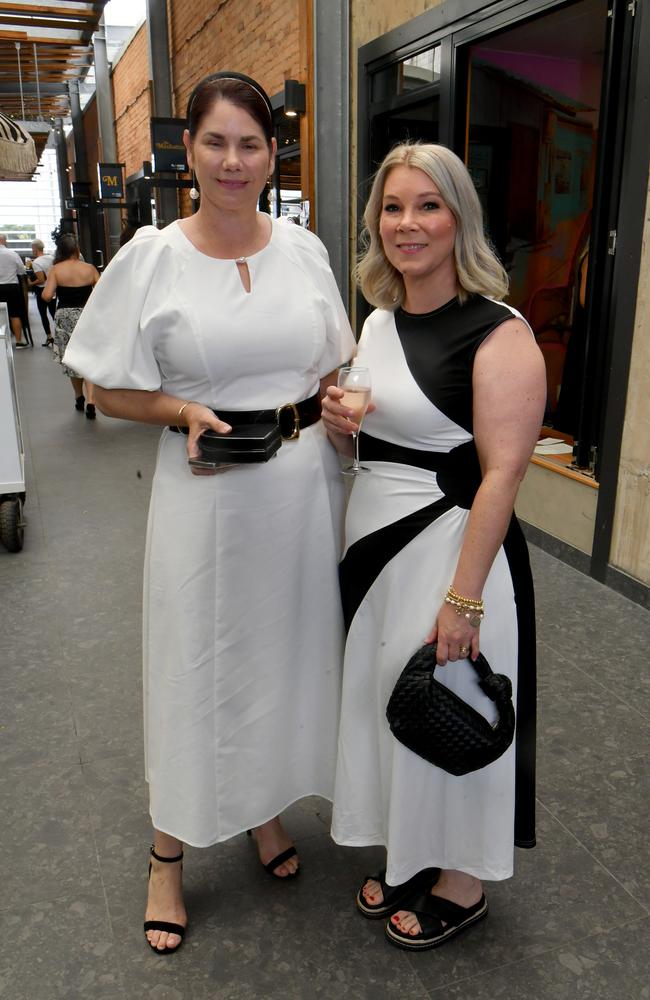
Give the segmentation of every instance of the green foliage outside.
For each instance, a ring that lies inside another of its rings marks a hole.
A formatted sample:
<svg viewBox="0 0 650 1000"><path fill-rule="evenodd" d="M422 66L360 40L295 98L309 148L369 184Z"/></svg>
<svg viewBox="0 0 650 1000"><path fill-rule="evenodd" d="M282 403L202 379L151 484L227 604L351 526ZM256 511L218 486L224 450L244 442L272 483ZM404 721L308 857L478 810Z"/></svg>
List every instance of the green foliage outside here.
<svg viewBox="0 0 650 1000"><path fill-rule="evenodd" d="M36 229L34 224L5 224L0 227L0 232L4 233L9 239L23 241L33 241L36 237Z"/></svg>

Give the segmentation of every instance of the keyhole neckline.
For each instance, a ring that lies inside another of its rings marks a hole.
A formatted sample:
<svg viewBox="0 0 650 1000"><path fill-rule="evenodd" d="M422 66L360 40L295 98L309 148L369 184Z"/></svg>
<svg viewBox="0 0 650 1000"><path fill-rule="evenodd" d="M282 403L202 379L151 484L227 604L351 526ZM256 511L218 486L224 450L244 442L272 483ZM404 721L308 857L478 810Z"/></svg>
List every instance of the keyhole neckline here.
<svg viewBox="0 0 650 1000"><path fill-rule="evenodd" d="M217 257L206 253L197 247L179 224L181 220L177 220L171 225L175 225L177 230L181 235L184 242L190 246L197 254L208 259L221 261L225 263L234 263L238 265L248 265L258 257L265 253L274 242L276 227L275 220L269 214L270 229L269 238L265 245L253 253L235 258L231 257Z"/></svg>

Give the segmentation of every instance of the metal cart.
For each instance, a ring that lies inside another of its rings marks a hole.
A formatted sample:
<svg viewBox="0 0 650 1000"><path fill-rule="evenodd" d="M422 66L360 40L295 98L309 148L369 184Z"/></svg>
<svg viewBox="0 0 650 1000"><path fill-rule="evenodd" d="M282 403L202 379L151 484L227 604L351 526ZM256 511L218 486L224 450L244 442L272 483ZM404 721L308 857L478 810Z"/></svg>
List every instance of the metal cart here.
<svg viewBox="0 0 650 1000"><path fill-rule="evenodd" d="M17 552L22 549L24 536L23 505L25 500L24 455L18 403L8 311L5 303L0 303L0 539L8 551Z"/></svg>

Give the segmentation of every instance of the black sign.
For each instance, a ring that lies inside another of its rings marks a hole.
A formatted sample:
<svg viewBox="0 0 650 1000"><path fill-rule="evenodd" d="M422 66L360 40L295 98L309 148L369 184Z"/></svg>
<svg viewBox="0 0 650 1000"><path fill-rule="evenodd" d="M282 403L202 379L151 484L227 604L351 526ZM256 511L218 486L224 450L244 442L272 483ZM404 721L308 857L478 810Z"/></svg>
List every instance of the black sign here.
<svg viewBox="0 0 650 1000"><path fill-rule="evenodd" d="M186 126L184 119L170 118L151 118L151 130L152 152L155 172L187 172L189 168L187 162L187 156L182 137Z"/></svg>
<svg viewBox="0 0 650 1000"><path fill-rule="evenodd" d="M89 207L91 195L91 186L89 182L75 181L72 184L73 205L75 209L85 209Z"/></svg>
<svg viewBox="0 0 650 1000"><path fill-rule="evenodd" d="M116 163L98 163L97 167L99 182L99 189L100 199L122 199L124 195L123 172L124 164Z"/></svg>

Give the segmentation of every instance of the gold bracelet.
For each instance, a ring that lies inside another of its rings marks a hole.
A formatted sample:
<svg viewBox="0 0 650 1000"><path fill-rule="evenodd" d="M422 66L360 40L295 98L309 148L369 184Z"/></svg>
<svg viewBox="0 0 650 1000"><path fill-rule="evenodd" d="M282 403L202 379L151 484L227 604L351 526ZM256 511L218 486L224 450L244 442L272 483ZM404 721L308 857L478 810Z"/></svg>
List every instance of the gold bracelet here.
<svg viewBox="0 0 650 1000"><path fill-rule="evenodd" d="M484 606L484 603L482 599L475 599L462 596L450 585L447 591L447 595L454 600L460 602L465 605L473 607L482 610Z"/></svg>
<svg viewBox="0 0 650 1000"><path fill-rule="evenodd" d="M476 599L463 597L450 585L443 601L453 607L456 614L466 619L473 628L478 628L483 620L485 614L484 603L482 599Z"/></svg>
<svg viewBox="0 0 650 1000"><path fill-rule="evenodd" d="M176 419L176 426L179 427L179 421L183 413L187 406L193 403L197 405L203 405L193 400L189 400L184 403L180 408L177 414Z"/></svg>
<svg viewBox="0 0 650 1000"><path fill-rule="evenodd" d="M473 628L478 628L485 616L484 610L481 608L473 607L469 605L462 604L447 596L444 599L447 604L451 605L458 616L467 619Z"/></svg>

